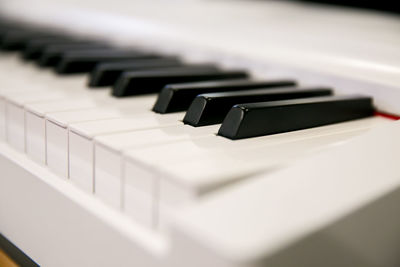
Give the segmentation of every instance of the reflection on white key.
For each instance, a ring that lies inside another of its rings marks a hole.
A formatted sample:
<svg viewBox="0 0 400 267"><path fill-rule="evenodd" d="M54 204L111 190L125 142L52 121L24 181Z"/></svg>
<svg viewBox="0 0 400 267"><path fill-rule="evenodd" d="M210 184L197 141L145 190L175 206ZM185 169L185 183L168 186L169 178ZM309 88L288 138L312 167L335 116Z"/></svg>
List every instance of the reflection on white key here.
<svg viewBox="0 0 400 267"><path fill-rule="evenodd" d="M69 169L70 179L84 189L90 192L94 191L98 197L102 199L106 202L116 207L120 208L121 203L120 198L121 198L120 181L115 179L112 186L108 180L104 181L97 180L93 190L94 162L93 158L94 150L93 138L100 135L129 131L141 130L178 125L182 125L181 120L185 113L176 113L164 115L150 113L146 115L140 115L123 118L72 124L70 125L69 138ZM109 189L114 188L114 190Z"/></svg>
<svg viewBox="0 0 400 267"><path fill-rule="evenodd" d="M45 115L50 112L85 109L95 107L96 103L90 99L84 99L62 100L43 103L27 104L25 108L25 121L26 125L25 134L25 149L27 154L33 159L40 163L45 164L46 157L45 156Z"/></svg>
<svg viewBox="0 0 400 267"><path fill-rule="evenodd" d="M5 108L6 112L5 119L5 131L10 138L8 143L15 148L21 151L25 151L25 113L24 106L25 104L41 102L42 101L50 101L59 100L65 98L66 94L62 92L52 92L48 90L33 90L25 92L12 92L4 93L3 96L5 100Z"/></svg>
<svg viewBox="0 0 400 267"><path fill-rule="evenodd" d="M158 184L159 188L147 188L145 192L152 192L153 201L161 202L160 206L152 205L161 212L158 215L162 223L166 212L162 210L164 205L168 206L167 210L173 210L172 206L177 203L176 196L171 196L169 192L181 191L181 195L199 196L217 188L261 171L275 168L303 155L327 148L331 145L361 134L373 126L382 124L391 120L376 117L366 119L282 134L233 141L222 137L207 137L138 149L133 149L126 152L123 175L126 184L130 184L130 179L155 179L152 184ZM129 193L125 191L124 196L124 206L135 205L128 202L130 198ZM143 169L148 170L148 175L141 177L134 172ZM170 188L164 192L163 186ZM170 198L176 199L171 204ZM180 203L184 203L183 199Z"/></svg>
<svg viewBox="0 0 400 267"><path fill-rule="evenodd" d="M172 126L155 129L129 132L107 135L102 135L95 138L95 147L94 164L95 172L94 177L96 185L107 184L107 181L115 181L118 185L122 179L123 152L128 149L136 148L140 148L160 145L166 143L171 143L183 140L188 140L205 136L214 136L220 125L215 125L197 128L186 125ZM127 214L137 214L136 218L147 225L151 226L151 220L149 217L149 209L138 206L129 205L124 207ZM139 203L151 203L148 194L144 194L139 190L135 190L135 186L128 186L126 190L133 191L127 194L130 198L138 199ZM127 201L126 203L134 204L137 201ZM142 177L146 172L142 170ZM145 200L139 201L140 198L145 198ZM133 182L129 180L130 184Z"/></svg>
<svg viewBox="0 0 400 267"><path fill-rule="evenodd" d="M390 266L398 256L397 249L392 249L399 239L399 217L397 212L400 186L398 157L400 159L400 122L394 122L352 140L344 145L295 163L283 170L273 174L263 173L251 180L219 193L218 195L183 212L175 222L173 239L182 244L198 244L189 248L200 251L211 244L222 249L224 258L229 261L239 256L244 265L257 266L251 263L262 261L267 267L271 261L279 267L281 262L288 266L310 266L310 259L313 266L324 265L325 257L313 257L316 250L333 250L332 257L343 255L343 248L350 248L357 253L349 257L357 263L369 259L372 252L374 262L381 266ZM374 225L385 225L378 231L370 231ZM189 232L197 234L190 236L190 241L185 238ZM341 246L332 246L332 242ZM291 249L305 247L308 249ZM345 249L346 256L350 251ZM376 255L377 249L382 251ZM314 265L316 259L320 262Z"/></svg>
<svg viewBox="0 0 400 267"><path fill-rule="evenodd" d="M155 96L142 96L144 97L127 98L120 102L114 105L108 105L103 107L99 107L81 110L67 111L62 112L48 113L46 116L46 146L47 164L51 170L65 178L69 177L68 158L68 124L91 121L102 120L106 119L119 118L136 114L143 114L150 113L149 109L155 100Z"/></svg>
<svg viewBox="0 0 400 267"><path fill-rule="evenodd" d="M6 139L6 128L5 130L6 124L6 104L3 98L0 97L0 141L5 141Z"/></svg>

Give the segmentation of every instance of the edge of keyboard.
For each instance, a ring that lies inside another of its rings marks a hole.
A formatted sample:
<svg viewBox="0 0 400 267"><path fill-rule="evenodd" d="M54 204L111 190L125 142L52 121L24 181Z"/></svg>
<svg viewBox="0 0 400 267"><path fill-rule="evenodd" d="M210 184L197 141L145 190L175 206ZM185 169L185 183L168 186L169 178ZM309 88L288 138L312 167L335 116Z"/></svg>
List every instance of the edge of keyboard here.
<svg viewBox="0 0 400 267"><path fill-rule="evenodd" d="M23 251L44 266L56 266L62 263L66 266L77 266L85 262L92 266L109 266L136 265L139 257L143 266L158 266L157 262L161 259L167 248L167 242L161 235L134 222L119 212L87 194L69 182L59 178L44 167L36 163L23 154L14 150L4 143L0 143L0 168L2 172L2 179L0 179L0 192L1 214L0 227L2 232ZM66 240L76 240L76 242L62 242ZM36 246L39 239L42 246ZM50 213L54 216L41 216ZM23 210L25 212L14 212Z"/></svg>

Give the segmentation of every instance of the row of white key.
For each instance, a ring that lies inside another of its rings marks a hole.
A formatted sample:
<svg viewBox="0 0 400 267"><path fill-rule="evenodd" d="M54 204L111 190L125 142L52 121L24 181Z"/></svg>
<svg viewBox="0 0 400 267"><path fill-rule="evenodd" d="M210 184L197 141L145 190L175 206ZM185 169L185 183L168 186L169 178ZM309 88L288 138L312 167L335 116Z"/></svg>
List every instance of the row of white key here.
<svg viewBox="0 0 400 267"><path fill-rule="evenodd" d="M58 77L49 71L37 70L34 66L14 63L15 78L24 77L33 86L30 88L26 86L27 82L8 83L9 89L1 91L4 108L4 119L5 137L8 143L42 164L46 164L50 169L64 178L68 178L78 186L144 224L154 228L164 225L177 210L194 200L220 187L262 171L270 171L291 160L322 149L362 133L374 126L388 121L381 118L373 118L284 134L234 141L229 140L215 135L219 125L196 128L182 124L183 112L164 115L156 114L150 111L156 95L121 99L110 98L108 90L88 90L85 85L86 78L82 76ZM18 88L19 93L10 93L11 88ZM2 64L8 64L8 59Z"/></svg>

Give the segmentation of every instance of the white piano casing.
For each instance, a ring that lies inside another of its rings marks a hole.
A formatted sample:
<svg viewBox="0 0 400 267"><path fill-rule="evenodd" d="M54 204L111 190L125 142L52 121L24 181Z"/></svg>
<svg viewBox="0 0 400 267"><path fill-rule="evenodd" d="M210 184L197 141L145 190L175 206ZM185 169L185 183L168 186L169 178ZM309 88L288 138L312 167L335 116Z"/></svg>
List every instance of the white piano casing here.
<svg viewBox="0 0 400 267"><path fill-rule="evenodd" d="M397 252L400 246L400 224L396 209L400 196L398 190L400 179L397 161L399 148L399 123L377 123L376 127L365 126L343 133L346 138L336 139L328 149L317 150L268 171L225 186L210 186L213 190L205 190L207 183L189 176L191 168L212 161L206 156L198 156L199 162L190 162L181 170L162 164L148 168L140 152L163 151L155 146L110 153L107 136L79 132L78 125L91 124L82 120L57 119L60 109L39 114L28 108L50 100L73 99L74 94L84 94L82 111L107 106L107 95L87 91L81 78L60 81L53 75L18 62L14 56L2 56L0 67L2 74L11 70L8 79L3 79L0 91L0 137L8 143L0 143L0 218L0 231L41 265L48 266L295 266L398 266L400 262ZM133 2L128 5L123 1L113 2L112 9L107 2L85 1L75 5L74 1L37 1L28 12L24 7L29 2L22 0L0 4L4 14L31 22L67 30L83 36L97 36L120 45L137 46L183 56L188 61L215 61L221 65L247 68L258 78L292 77L304 83L332 85L338 93L361 93L371 95L378 109L391 114L400 114L400 55L396 52L400 42L398 32L400 21L397 17L376 13L298 5L284 2L207 1ZM71 132L85 143L72 142L78 164L73 169L92 177L98 172L105 182L102 189L106 196L86 194L96 189L96 180L87 179L86 192L67 179L72 174L68 162ZM54 86L66 96L26 97L26 101L19 100L9 91L54 91ZM107 204L110 172L112 178L121 177L115 185L113 201L118 210ZM170 179L157 179L155 170L173 174ZM183 174L184 189L176 186L176 174ZM236 171L230 160L222 160L232 173ZM176 152L171 154L171 161L185 159ZM9 79L16 76L22 67L25 79ZM52 157L49 169L45 166L48 156ZM33 86L26 86L26 81L31 81ZM180 139L179 144L191 143ZM68 107L67 113L77 109ZM171 142L164 147L174 147Z"/></svg>

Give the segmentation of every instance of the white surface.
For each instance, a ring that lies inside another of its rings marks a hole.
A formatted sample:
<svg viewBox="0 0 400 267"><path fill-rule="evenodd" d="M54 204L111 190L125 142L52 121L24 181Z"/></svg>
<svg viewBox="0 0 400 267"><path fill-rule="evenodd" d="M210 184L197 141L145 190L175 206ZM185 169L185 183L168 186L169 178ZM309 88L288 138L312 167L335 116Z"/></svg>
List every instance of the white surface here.
<svg viewBox="0 0 400 267"><path fill-rule="evenodd" d="M134 115L130 117L110 119L106 120L101 120L88 122L76 123L69 125L71 131L72 131L88 138L92 138L98 135L105 134L116 133L126 131L142 130L183 124L181 121L185 113L183 112L167 114L163 114L151 113L141 114Z"/></svg>
<svg viewBox="0 0 400 267"><path fill-rule="evenodd" d="M157 220L155 216L157 215L157 208L154 199L154 192L157 188L158 180L153 171L145 168L138 168L133 164L126 164L124 167L123 191L124 212L137 221L149 227L156 227Z"/></svg>
<svg viewBox="0 0 400 267"><path fill-rule="evenodd" d="M42 266L137 266L163 266L167 249L167 241L159 235L150 231L100 202L99 200L86 194L67 181L59 178L44 167L39 165L3 143L0 143L0 168L3 172L0 176L0 232Z"/></svg>
<svg viewBox="0 0 400 267"><path fill-rule="evenodd" d="M356 11L350 9L330 8L273 1L180 1L166 2L161 0L149 2L142 0L127 3L122 1L118 4L91 0L81 1L60 1L40 0L26 13L23 7L26 0L3 3L3 10L9 14L26 20L68 30L83 35L90 35L108 39L117 43L130 46L135 45L166 52L182 54L188 59L198 59L216 61L228 65L245 66L262 76L282 76L298 78L304 82L334 84L337 91L344 92L354 92L372 94L379 108L384 111L400 114L400 110L397 104L400 98L399 86L400 60L397 51L400 41L398 30L400 22L397 17L379 13ZM207 13L207 21L203 18Z"/></svg>
<svg viewBox="0 0 400 267"><path fill-rule="evenodd" d="M183 117L183 113L175 113L163 116L158 114L138 115L124 118L108 119L71 124L69 126L69 171L70 179L76 182L86 190L93 191L102 199L107 202L116 207L120 207L121 197L120 180L119 176L111 180L105 179L94 180L94 144L92 138L98 135L116 133L126 131L140 130L181 124L183 123L177 120ZM95 183L95 189L89 186Z"/></svg>
<svg viewBox="0 0 400 267"><path fill-rule="evenodd" d="M184 200L197 198L231 183L245 179L263 171L272 172L289 164L299 158L330 148L367 131L372 127L391 122L391 120L375 117L366 119L276 135L233 141L217 136L211 136L163 144L141 148L131 149L126 151L122 170L125 186L129 187L129 191L124 193L125 203L133 202L129 205L139 206L145 203L144 198L153 201L153 219L156 227L162 227L163 222L169 220L168 216L187 204ZM144 195L141 199L129 194ZM162 189L163 184L168 188ZM172 200L176 198L181 201ZM137 203L133 203L136 199Z"/></svg>
<svg viewBox="0 0 400 267"><path fill-rule="evenodd" d="M69 178L79 187L84 190L88 193L94 193L93 165L93 146L92 141L72 132L69 132ZM119 202L114 206L119 207Z"/></svg>
<svg viewBox="0 0 400 267"><path fill-rule="evenodd" d="M334 136L337 134L345 134L359 131L364 131L372 127L391 121L387 119L379 117L370 118L303 130L261 137L238 140L233 141L219 136L211 136L160 145L129 150L125 152L126 160L131 160L152 168L156 171L157 167L166 168L163 173L168 170L172 177L179 177L177 183L186 185L200 188L202 187L207 188L207 183L213 181L215 176L223 180L219 175L212 176L212 168L206 169L196 172L191 170L201 158L208 159L210 162L221 159L221 163L230 159L235 160L249 159L244 164L259 160L266 160L261 157L267 157L275 155L269 159L276 163L280 161L279 154L285 158L285 153L290 152L291 145L296 149L298 149L294 144L307 144L314 145L313 142L316 138L332 137L333 144L335 141ZM216 172L219 169L219 174L225 171L230 171L223 168L219 168L217 163L214 163ZM185 165L180 163L185 161ZM286 146L289 150L285 150Z"/></svg>
<svg viewBox="0 0 400 267"><path fill-rule="evenodd" d="M82 110L50 113L46 115L46 152L48 160L47 163L50 169L62 176L68 178L69 176L69 150L69 129L67 128L68 124L96 120L123 117L125 109L107 108L103 108L93 108Z"/></svg>
<svg viewBox="0 0 400 267"><path fill-rule="evenodd" d="M398 137L400 133L400 121L374 130L349 142L345 145L308 158L272 175L260 175L248 181L237 185L205 200L181 215L175 229L179 237L178 242L191 242L196 241L199 246L218 253L226 262L218 266L231 266L228 262L235 262L245 266L267 266L271 264L275 266L358 266L368 262L372 266L395 266L399 265L398 251L400 238L399 225L400 220L395 203L399 200L400 168L398 161L400 157L400 143ZM318 242L306 242L314 234L320 237ZM337 256L331 261L325 260L326 253ZM193 255L203 248L191 247ZM191 266L205 266L201 260ZM183 232L191 236L186 241ZM319 250L322 256L314 255ZM386 202L386 206L378 205ZM178 246L184 248L184 243Z"/></svg>
<svg viewBox="0 0 400 267"><path fill-rule="evenodd" d="M0 139L1 141L5 141L6 137L6 128L5 130L6 124L6 105L4 99L0 97Z"/></svg>
<svg viewBox="0 0 400 267"><path fill-rule="evenodd" d="M393 175L397 169L380 179L389 165L397 166L396 159L386 156L392 154L397 138L385 132L360 143L355 151L345 151L346 143L338 142L365 131L360 129L338 133L339 138L322 133L315 139L304 137L285 143L273 138L272 145L258 148L258 138L250 140L239 149L228 149L228 145L197 142L198 147L184 141L182 146L165 145L158 149L141 150L140 161L126 161L128 174L118 190L118 181L112 185L116 197L111 201L126 200L121 207L131 222L121 213L104 205L90 194L93 181L88 174L93 168L93 144L91 140L74 142L75 153L80 153L74 166L86 178L88 194L79 191L66 180L62 180L5 146L0 148L2 169L10 176L0 176L1 231L43 266L99 266L122 265L153 266L241 266L256 263L263 266L265 257L274 266L297 266L305 259L316 259L319 267L344 259L351 266L398 266L398 231L397 201L379 203L375 197L383 196L397 185ZM159 1L155 2L137 1L131 3L91 1L63 1L63 8L52 1L43 0L32 3L20 0L1 4L2 10L29 21L42 22L58 27L70 27L84 35L98 35L122 44L135 44L162 51L176 52L190 59L210 60L232 66L247 67L261 77L283 76L296 78L302 81L333 86L337 92L372 94L378 108L387 112L400 114L398 34L399 20L390 16L337 9L323 9L279 2L217 1ZM15 91L72 89L96 106L114 103L105 93L86 93L83 78L60 78L48 72L36 70L32 65L16 61L14 56L5 56L0 67L1 73L7 73L9 79L3 79L0 94ZM271 160L270 165L283 160L287 163L307 151L312 155L331 143L343 146L343 162L330 159L325 163L323 153L304 165L297 165L287 174L266 173L262 183L232 190L226 183L249 175L257 169L268 168L263 160ZM185 204L189 204L186 216L174 231L173 242L167 251L156 235L147 232L135 223L168 229L168 223ZM364 217L353 213L357 205L365 205L369 199L383 206L383 212ZM355 158L359 155L368 168L365 172L346 168L332 169L332 162L348 164ZM310 245L306 235L329 224L334 224ZM347 224L334 222L348 212L357 219ZM345 249L327 249L332 239L339 244L345 244ZM293 176L299 179L298 187L288 187L281 181L292 181ZM191 202L210 199L210 203L198 208L191 206ZM290 251L294 242L305 242L304 250ZM309 192L302 194L304 186L316 190L319 202ZM360 190L346 187L350 180L360 186ZM153 164L165 154L172 155L162 163ZM258 218L259 209L272 215ZM281 258L271 257L271 252L280 252ZM327 167L314 169L316 161ZM276 209L276 202L286 204ZM281 221L276 218L289 218L294 220ZM198 154L189 162L187 157ZM253 203L259 196L263 201ZM373 164L375 160L379 161L378 168ZM255 213L253 206L261 206ZM362 153L371 148L372 153ZM370 176L369 183L362 183ZM338 201L338 194L345 196ZM251 195L242 195L242 190ZM380 229L372 234L371 229ZM212 190L214 194L203 194ZM111 196L104 190L105 197Z"/></svg>
<svg viewBox="0 0 400 267"><path fill-rule="evenodd" d="M125 212L134 219L150 227L156 227L157 223L156 219L157 213L154 207L152 192L157 186L155 183L157 174L151 171L127 163L125 171L123 164L123 152L128 149L154 146L194 138L198 138L204 136L210 136L218 130L219 125L196 128L185 125L179 125L147 130L137 131L132 131L109 135L101 135L95 138L95 159L94 166L95 170L94 175L96 187L96 194L105 195L111 192L115 192L118 187L122 188L120 193L114 196L114 200L122 197L122 204ZM122 174L124 171L126 179L122 182ZM115 189L110 191L110 187Z"/></svg>
<svg viewBox="0 0 400 267"><path fill-rule="evenodd" d="M63 178L69 178L68 157L68 130L50 121L46 121L46 146L45 144L46 152L46 163L50 170L51 170L58 175Z"/></svg>
<svg viewBox="0 0 400 267"><path fill-rule="evenodd" d="M15 148L20 151L25 152L25 110L20 107L10 103L6 103L6 119L5 117L6 123L6 138L8 143Z"/></svg>

